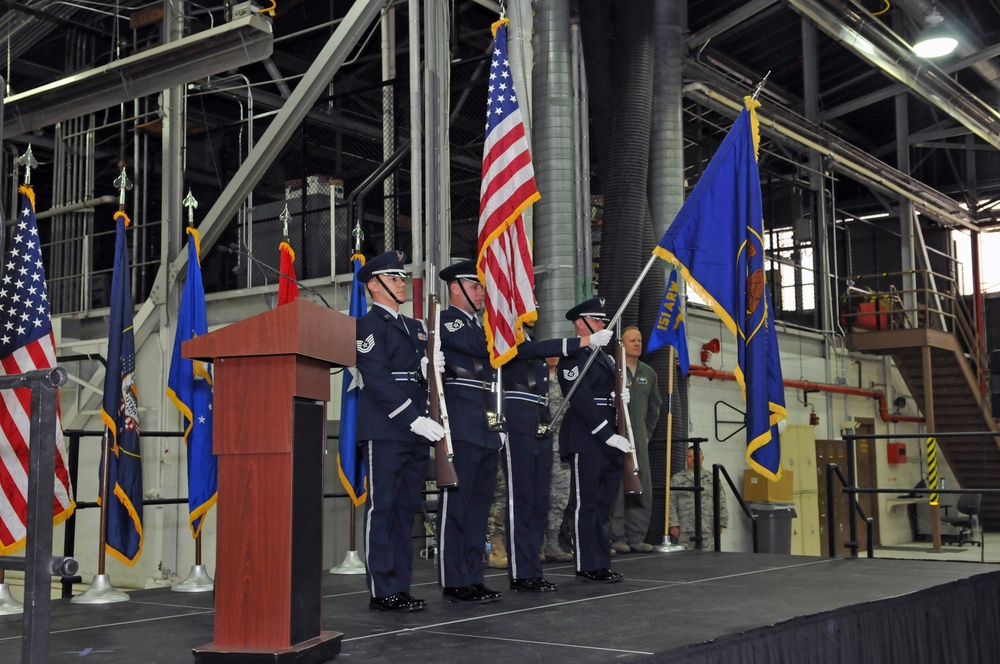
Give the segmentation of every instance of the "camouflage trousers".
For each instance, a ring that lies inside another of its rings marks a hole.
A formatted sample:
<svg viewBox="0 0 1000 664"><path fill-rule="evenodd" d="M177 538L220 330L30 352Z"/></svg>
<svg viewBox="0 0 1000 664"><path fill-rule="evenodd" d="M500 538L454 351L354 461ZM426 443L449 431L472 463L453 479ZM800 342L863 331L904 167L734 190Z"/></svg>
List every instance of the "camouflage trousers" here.
<svg viewBox="0 0 1000 664"><path fill-rule="evenodd" d="M507 487L506 478L501 465L498 465L494 495L494 499L490 508L487 526L487 535L492 536L496 535L503 536L505 532L506 509L507 499Z"/></svg>

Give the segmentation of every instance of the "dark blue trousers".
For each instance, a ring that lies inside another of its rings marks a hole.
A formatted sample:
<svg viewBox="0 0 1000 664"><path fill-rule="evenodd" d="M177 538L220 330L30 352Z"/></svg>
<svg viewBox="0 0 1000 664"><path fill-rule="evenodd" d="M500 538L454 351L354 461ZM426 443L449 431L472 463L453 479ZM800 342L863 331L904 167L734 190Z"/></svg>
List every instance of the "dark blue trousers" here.
<svg viewBox="0 0 1000 664"><path fill-rule="evenodd" d="M372 597L383 597L410 590L414 545L412 537L414 517L420 506L421 496L427 476L430 449L429 444L380 440L367 442L368 484L366 504L364 536L367 584Z"/></svg>
<svg viewBox="0 0 1000 664"><path fill-rule="evenodd" d="M574 454L571 458L571 479L577 500L574 515L576 558L576 571L587 571L610 568L610 536L605 524L610 515L622 476L622 452L609 446L590 454Z"/></svg>
<svg viewBox="0 0 1000 664"><path fill-rule="evenodd" d="M509 561L508 570L511 579L539 578L543 576L539 553L542 547L547 524L552 464L552 438L538 439L532 434L510 432L508 436L506 445L502 452L508 490L506 510L507 514L507 524L505 535Z"/></svg>
<svg viewBox="0 0 1000 664"><path fill-rule="evenodd" d="M453 444L454 450L454 463L459 487L442 489L438 517L439 584L443 587L462 587L483 582L486 533L490 507L495 489L499 451L464 441L455 440Z"/></svg>

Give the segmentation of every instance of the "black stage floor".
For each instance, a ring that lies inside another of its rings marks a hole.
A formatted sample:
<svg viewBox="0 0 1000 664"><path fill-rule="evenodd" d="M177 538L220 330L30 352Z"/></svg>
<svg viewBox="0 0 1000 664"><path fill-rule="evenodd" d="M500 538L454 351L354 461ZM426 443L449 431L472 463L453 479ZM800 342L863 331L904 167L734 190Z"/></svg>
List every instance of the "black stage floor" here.
<svg viewBox="0 0 1000 664"><path fill-rule="evenodd" d="M623 583L602 585L576 579L571 565L546 565L546 577L560 585L556 593L528 594L508 592L504 573L489 574L486 585L506 591L503 601L486 605L455 605L442 600L430 562L417 561L413 594L430 602L426 611L400 615L369 611L363 576L324 576L323 628L344 633L339 662L539 662L706 661L817 661L804 655L808 645L796 645L803 657L725 656L719 644L743 642L742 651L767 653L779 632L798 634L791 641L827 638L832 631L854 639L838 625L838 616L854 615L862 625L894 612L900 620L908 619L900 607L922 602L949 612L953 620L965 620L941 598L951 595L953 605L977 604L980 622L964 631L1000 633L995 610L983 615L981 605L993 599L954 594L991 585L1000 589L1000 565L883 559L836 559L760 554L673 553L619 555L612 566L627 577ZM53 600L50 662L169 664L193 662L191 648L212 642L212 593L188 594L158 589L131 592L131 602L96 606L73 605L67 600ZM0 616L0 663L20 661L21 616ZM997 651L971 657L966 651L959 660L940 655L952 651L944 644L921 646L937 661L999 661ZM896 655L860 658L842 653L836 661L888 661ZM946 637L927 637L928 628L915 624L917 638L947 641ZM929 610L918 607L916 624ZM802 636L818 628L820 637ZM876 631L867 637L885 641Z"/></svg>

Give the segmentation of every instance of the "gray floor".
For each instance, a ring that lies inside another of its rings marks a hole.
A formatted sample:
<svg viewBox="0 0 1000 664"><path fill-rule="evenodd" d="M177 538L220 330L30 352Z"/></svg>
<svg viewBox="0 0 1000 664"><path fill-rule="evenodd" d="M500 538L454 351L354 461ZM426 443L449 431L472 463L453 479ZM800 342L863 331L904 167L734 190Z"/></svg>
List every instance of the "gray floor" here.
<svg viewBox="0 0 1000 664"><path fill-rule="evenodd" d="M599 586L576 579L572 566L546 565L546 577L561 585L555 594L507 594L503 601L479 607L443 602L430 563L418 560L413 594L429 600L428 610L404 615L369 612L363 577L324 575L324 629L344 632L341 662L433 661L437 664L474 661L559 662L598 662L621 661L841 607L902 595L983 573L1000 571L1000 566L970 562L943 562L939 560L832 559L760 554L686 552L674 554L633 554L616 557L614 568L627 576L623 583ZM132 592L130 602L99 606L80 606L61 599L52 604L51 662L166 664L192 661L191 648L212 641L212 593L184 594L158 589ZM21 624L19 616L0 616L0 662L19 661ZM501 572L487 578L487 585L506 590L506 576Z"/></svg>

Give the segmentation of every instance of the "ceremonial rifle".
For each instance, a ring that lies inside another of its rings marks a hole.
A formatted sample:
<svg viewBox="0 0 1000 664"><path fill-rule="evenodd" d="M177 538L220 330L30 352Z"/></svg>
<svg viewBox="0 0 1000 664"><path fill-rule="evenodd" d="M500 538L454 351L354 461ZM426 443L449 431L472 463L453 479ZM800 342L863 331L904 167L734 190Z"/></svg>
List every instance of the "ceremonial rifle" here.
<svg viewBox="0 0 1000 664"><path fill-rule="evenodd" d="M429 287L427 302L427 318L426 325L428 332L426 353L427 361L427 374L429 386L429 417L441 425L444 430L444 436L435 443L436 483L439 488L458 488L458 480L453 461L454 451L451 438L450 423L444 396L442 376L436 369L435 356L441 349L440 334L440 308L437 297ZM434 269L432 266L429 270L428 284L434 284Z"/></svg>
<svg viewBox="0 0 1000 664"><path fill-rule="evenodd" d="M627 404L623 401L623 395L627 387L627 372L625 348L621 338L621 326L619 321L617 327L618 344L616 354L616 374L615 403L617 418L617 433L627 439L631 445L631 452L624 453L623 466L624 494L642 494L642 488L638 473L639 471L635 449L635 443L631 420Z"/></svg>

